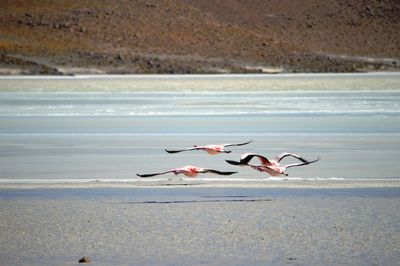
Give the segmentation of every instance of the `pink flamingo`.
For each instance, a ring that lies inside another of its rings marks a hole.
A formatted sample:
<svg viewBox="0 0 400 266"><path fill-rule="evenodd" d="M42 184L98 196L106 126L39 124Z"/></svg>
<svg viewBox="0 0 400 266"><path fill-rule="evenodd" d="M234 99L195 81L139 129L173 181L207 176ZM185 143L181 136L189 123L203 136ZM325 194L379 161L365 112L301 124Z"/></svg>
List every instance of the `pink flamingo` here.
<svg viewBox="0 0 400 266"><path fill-rule="evenodd" d="M229 175L237 173L238 172L223 172L215 170L193 166L185 166L178 168L172 169L168 171L156 173L148 174L137 174L137 176L144 178L150 177L158 175L161 175L169 173L173 173L176 175L182 174L188 177L196 177L198 174L203 173L209 173L221 175Z"/></svg>
<svg viewBox="0 0 400 266"><path fill-rule="evenodd" d="M177 153L187 151L197 150L201 150L205 151L210 154L213 155L221 153L229 153L232 151L225 150L225 147L236 146L240 146L248 144L252 142L251 140L249 141L244 143L230 144L214 144L202 146L193 145L195 146L193 147L180 150L166 150L168 149L164 150L169 153Z"/></svg>
<svg viewBox="0 0 400 266"><path fill-rule="evenodd" d="M252 153L246 153L242 155L239 162L230 160L226 160L229 164L241 166L249 166L256 170L261 172L265 172L274 177L282 175L289 176L284 172L288 168L306 165L319 161L319 156L316 160L308 161L296 154L290 153L285 152L274 158L274 159L270 160L265 157L264 156ZM300 163L296 163L285 165L281 165L280 163L282 159L289 156L297 159L301 161ZM261 165L250 164L250 162L254 157L258 159L261 163Z"/></svg>

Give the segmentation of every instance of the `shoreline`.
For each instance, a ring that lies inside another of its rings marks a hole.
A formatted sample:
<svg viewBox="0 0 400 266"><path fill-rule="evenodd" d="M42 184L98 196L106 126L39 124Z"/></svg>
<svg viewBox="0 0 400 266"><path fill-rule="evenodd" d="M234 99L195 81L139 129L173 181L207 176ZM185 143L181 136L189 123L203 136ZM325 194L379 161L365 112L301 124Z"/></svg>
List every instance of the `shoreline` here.
<svg viewBox="0 0 400 266"><path fill-rule="evenodd" d="M343 179L319 180L267 180L263 179L257 180L253 179L249 181L244 179L224 181L207 179L193 180L188 179L178 180L148 180L144 181L139 179L113 180L114 179L79 179L75 180L71 179L67 180L60 179L48 180L33 180L16 179L12 180L2 179L0 182L0 189L59 189L90 188L98 189L107 188L155 188L203 188L273 188L282 189L286 188L305 189L325 189L348 188L400 188L400 179L353 179L349 180Z"/></svg>
<svg viewBox="0 0 400 266"><path fill-rule="evenodd" d="M245 92L252 91L256 92L305 91L399 91L400 72L373 72L371 73L319 73L277 74L273 75L267 74L210 74L170 75L166 74L132 75L88 75L66 76L0 76L0 92L91 92L124 93L147 92L151 93L174 92L183 92L187 93L198 92Z"/></svg>
<svg viewBox="0 0 400 266"><path fill-rule="evenodd" d="M0 80L17 79L102 79L106 78L147 79L160 78L169 79L214 78L267 78L290 77L294 78L299 77L308 77L312 76L319 77L326 77L333 76L337 77L344 76L342 77L351 76L400 76L400 69L395 71L382 71L360 72L309 72L287 73L278 73L274 74L262 73L234 73L230 74L226 73L206 74L165 74L89 74L58 75L0 75Z"/></svg>

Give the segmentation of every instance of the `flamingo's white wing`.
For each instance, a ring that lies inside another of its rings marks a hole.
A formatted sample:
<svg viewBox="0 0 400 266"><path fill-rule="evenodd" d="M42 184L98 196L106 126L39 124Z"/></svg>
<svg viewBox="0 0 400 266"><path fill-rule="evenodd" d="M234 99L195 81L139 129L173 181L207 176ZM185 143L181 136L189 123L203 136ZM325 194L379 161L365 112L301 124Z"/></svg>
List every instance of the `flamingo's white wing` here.
<svg viewBox="0 0 400 266"><path fill-rule="evenodd" d="M303 162L301 163L297 163L286 165L285 164L285 168L295 167L300 166L306 165L317 162L318 160L319 162L319 156L316 160Z"/></svg>
<svg viewBox="0 0 400 266"><path fill-rule="evenodd" d="M296 154L285 152L283 154L282 152L279 156L275 157L275 160L279 162L286 157L290 156L300 160L301 161L305 163L306 162L308 161Z"/></svg>
<svg viewBox="0 0 400 266"><path fill-rule="evenodd" d="M239 146L246 145L252 142L252 140L249 140L249 141L242 143L238 143L228 144L224 144L222 145L226 147L233 146Z"/></svg>

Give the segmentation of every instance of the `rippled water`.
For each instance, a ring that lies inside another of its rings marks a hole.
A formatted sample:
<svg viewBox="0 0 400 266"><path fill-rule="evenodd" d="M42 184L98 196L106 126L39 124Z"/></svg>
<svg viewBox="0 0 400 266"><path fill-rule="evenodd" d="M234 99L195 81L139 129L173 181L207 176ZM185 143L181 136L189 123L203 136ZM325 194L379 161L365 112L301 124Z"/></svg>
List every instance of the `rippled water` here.
<svg viewBox="0 0 400 266"><path fill-rule="evenodd" d="M296 91L274 92L268 91L264 92L250 91L245 92L175 92L153 93L141 92L131 93L106 93L102 92L82 93L64 93L34 92L0 93L0 116L156 116L164 116L237 115L292 115L296 116L311 115L373 115L400 116L400 91L312 91L300 92Z"/></svg>
<svg viewBox="0 0 400 266"><path fill-rule="evenodd" d="M172 77L166 76L63 78L0 78L0 178L43 181L56 179L60 181L79 178L110 180L125 180L136 178L135 174L166 170L185 165L195 165L223 170L233 170L223 159L238 159L241 153L252 152L273 156L285 151L299 153L308 158L321 157L321 161L308 167L292 168L289 176L306 180L379 179L399 179L400 167L396 160L400 157L400 74L372 75L330 75L236 76ZM230 155L212 157L199 152L186 153L173 156L165 153L164 148L182 148L205 144L242 142L250 139L255 140L252 144L234 149ZM241 182L267 177L257 172L246 169L237 169L240 173L231 177ZM206 183L214 176L199 177Z"/></svg>

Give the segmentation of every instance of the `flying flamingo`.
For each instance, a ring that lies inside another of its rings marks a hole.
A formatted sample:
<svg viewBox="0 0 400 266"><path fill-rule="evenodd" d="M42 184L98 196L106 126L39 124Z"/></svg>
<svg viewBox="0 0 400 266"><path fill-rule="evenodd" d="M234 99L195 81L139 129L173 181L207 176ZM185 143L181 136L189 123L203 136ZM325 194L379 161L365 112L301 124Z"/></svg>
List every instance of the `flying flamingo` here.
<svg viewBox="0 0 400 266"><path fill-rule="evenodd" d="M270 160L265 157L264 156L252 153L246 153L242 155L239 162L230 160L226 160L229 164L241 166L249 166L252 168L261 172L266 172L270 175L275 177L282 175L289 176L285 172L286 168L301 166L310 164L319 161L319 156L316 160L308 161L296 154L290 153L285 152L274 158ZM285 165L281 165L280 163L282 159L289 156L297 159L301 161L300 163L296 163ZM258 159L262 165L250 164L250 162L254 157Z"/></svg>
<svg viewBox="0 0 400 266"><path fill-rule="evenodd" d="M169 173L173 173L176 175L182 174L188 177L196 177L198 174L203 173L209 173L221 175L229 175L237 173L238 172L223 172L215 170L193 166L185 166L178 168L172 169L168 171L156 173L148 174L137 174L137 176L144 178L150 177L158 175L161 175Z"/></svg>
<svg viewBox="0 0 400 266"><path fill-rule="evenodd" d="M193 145L195 146L193 147L180 150L166 150L168 149L164 150L169 153L177 153L187 151L197 150L201 150L205 151L210 154L213 155L221 153L228 153L232 152L229 150L225 150L225 147L236 146L240 146L248 144L252 142L252 140L249 141L244 143L228 144L217 144L219 145L214 144L202 146Z"/></svg>

